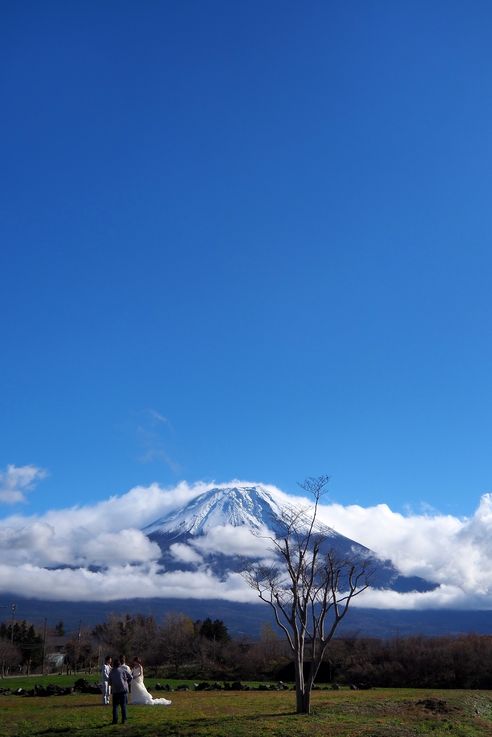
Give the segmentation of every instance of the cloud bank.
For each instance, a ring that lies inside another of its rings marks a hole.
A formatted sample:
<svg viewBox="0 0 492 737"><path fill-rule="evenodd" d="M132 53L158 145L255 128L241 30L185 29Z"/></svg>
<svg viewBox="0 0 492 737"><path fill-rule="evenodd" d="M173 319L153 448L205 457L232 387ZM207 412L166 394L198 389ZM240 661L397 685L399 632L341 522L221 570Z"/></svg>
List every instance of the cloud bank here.
<svg viewBox="0 0 492 737"><path fill-rule="evenodd" d="M264 543L243 529L224 527L213 530L207 537L188 545L177 543L170 548L175 561L183 563L183 571L166 571L159 565L160 549L141 532L142 528L211 488L255 484L236 480L226 484L182 483L169 489L155 484L135 487L126 493L89 506L76 506L31 516L14 514L0 520L0 589L16 595L58 600L109 601L132 597L219 598L240 602L256 601L256 596L237 573L220 580L207 568L207 554L218 551L244 556L260 554ZM354 601L354 606L402 609L451 608L460 609L492 609L492 494L484 494L473 517L461 518L435 513L402 515L384 504L370 507L330 504L320 506L320 519L334 529L372 549L382 558L390 558L403 574L420 576L438 584L432 592L399 593L369 589ZM0 476L3 501L24 501L26 492L45 474L41 468L9 466ZM289 496L272 486L262 486L289 503L307 503L306 499ZM196 568L192 571L184 570L190 564Z"/></svg>

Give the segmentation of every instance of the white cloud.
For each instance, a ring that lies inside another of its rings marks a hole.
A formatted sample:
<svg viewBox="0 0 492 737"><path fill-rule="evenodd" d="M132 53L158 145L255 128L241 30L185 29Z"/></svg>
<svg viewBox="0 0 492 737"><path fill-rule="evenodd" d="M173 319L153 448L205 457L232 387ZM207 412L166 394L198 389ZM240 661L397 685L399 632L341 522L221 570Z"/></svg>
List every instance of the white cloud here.
<svg viewBox="0 0 492 737"><path fill-rule="evenodd" d="M105 566L128 563L142 563L147 561L156 560L160 557L161 553L159 546L155 543L150 541L148 537L138 530L129 528L116 533L104 533L86 540L80 547L78 552L86 564Z"/></svg>
<svg viewBox="0 0 492 737"><path fill-rule="evenodd" d="M139 563L159 559L160 550L157 544L152 542L140 530L128 529L116 533L100 532L95 534L84 528L74 528L70 535L59 534L53 525L40 521L36 521L23 527L17 528L0 526L0 554L2 562L14 565L28 563L38 566L53 566L57 565L72 566L104 566L129 563Z"/></svg>
<svg viewBox="0 0 492 737"><path fill-rule="evenodd" d="M447 515L404 515L394 512L385 504L367 508L353 505L345 507L337 504L322 506L320 510L320 518L335 529L372 549L382 558L390 558L404 575L418 575L437 583L454 584L458 582L470 589L474 588L478 572L470 559L470 555L482 557L484 550L484 542L477 533L476 527L480 527L481 507L490 503L489 495L484 495L475 516L470 519L461 519ZM487 572L480 570L480 578ZM492 586L492 570L489 581Z"/></svg>
<svg viewBox="0 0 492 737"><path fill-rule="evenodd" d="M213 486L255 485L251 482L235 481L226 484L200 483L190 485L185 482L167 490L155 484L136 487L124 494L95 504L50 511L40 516L12 515L0 520L0 589L21 595L106 601L127 596L221 598L244 601L256 598L239 575L220 582L206 569L206 555L217 551L243 556L264 554L266 541L253 535L246 529L226 526L213 530L203 539L187 544L173 544L171 551L175 560L198 565L195 572L163 572L156 563L160 550L140 530ZM420 575L438 585L433 592L401 594L370 589L353 601L356 606L420 609L425 608L492 608L492 494L484 494L474 515L469 518L459 518L429 510L422 514L394 512L385 504L365 508L357 505L326 504L320 507L320 519L336 530L374 550L380 557L391 559L404 575ZM7 467L10 489L27 488L42 476L42 469ZM287 503L306 503L305 499L289 496L272 486L263 486ZM88 566L102 566L99 572L89 571ZM51 570L58 565L69 566L61 570Z"/></svg>
<svg viewBox="0 0 492 737"><path fill-rule="evenodd" d="M218 526L210 530L204 535L190 542L196 549L205 554L210 553L222 553L226 555L232 555L244 557L255 557L265 555L271 546L268 537L268 530L264 529L265 537L260 536L252 532L247 527L235 527L231 525L224 525Z"/></svg>
<svg viewBox="0 0 492 737"><path fill-rule="evenodd" d="M150 417L154 422L163 424L170 425L169 419L163 415L158 411L154 409L151 408L147 410Z"/></svg>
<svg viewBox="0 0 492 737"><path fill-rule="evenodd" d="M48 570L27 564L17 567L0 564L0 587L15 595L28 595L37 598L64 601L113 601L123 598L167 598L200 599L213 598L241 602L255 601L256 597L238 574L231 574L224 580L217 579L208 570L195 572L183 571L163 572L154 564L147 566L114 566L103 571L92 571L81 568L75 570L65 569Z"/></svg>
<svg viewBox="0 0 492 737"><path fill-rule="evenodd" d="M141 528L170 511L184 504L213 485L200 483L190 486L184 482L170 489L164 489L155 484L145 487L136 487L118 497L112 497L98 504L49 511L40 516L12 515L0 520L0 561L14 565L28 563L40 567L57 565L78 566L139 562L154 560L159 556L159 548L141 532Z"/></svg>
<svg viewBox="0 0 492 737"><path fill-rule="evenodd" d="M142 412L141 421L136 430L138 443L141 448L141 452L139 456L139 461L143 463L160 462L164 463L177 475L180 471L180 466L171 456L168 450L168 433L173 430L169 419L156 410L151 408Z"/></svg>
<svg viewBox="0 0 492 737"><path fill-rule="evenodd" d="M400 593L394 591L373 589L369 588L362 594L354 599L352 606L369 608L412 610L439 609L443 608L458 609L488 609L490 605L487 600L480 597L469 598L462 589L457 586L443 585L432 591Z"/></svg>
<svg viewBox="0 0 492 737"><path fill-rule="evenodd" d="M34 465L18 466L8 464L6 471L0 472L0 502L7 504L14 504L26 501L26 494L34 489L36 483L47 476L47 471Z"/></svg>
<svg viewBox="0 0 492 737"><path fill-rule="evenodd" d="M69 552L63 540L57 537L53 526L45 522L35 520L31 523L19 528L4 526L0 526L0 557L4 563L9 563L14 565L31 562L42 565L69 563Z"/></svg>
<svg viewBox="0 0 492 737"><path fill-rule="evenodd" d="M182 543L174 543L170 545L170 550L171 554L175 560L185 563L199 564L203 563L203 557L193 548L189 545Z"/></svg>

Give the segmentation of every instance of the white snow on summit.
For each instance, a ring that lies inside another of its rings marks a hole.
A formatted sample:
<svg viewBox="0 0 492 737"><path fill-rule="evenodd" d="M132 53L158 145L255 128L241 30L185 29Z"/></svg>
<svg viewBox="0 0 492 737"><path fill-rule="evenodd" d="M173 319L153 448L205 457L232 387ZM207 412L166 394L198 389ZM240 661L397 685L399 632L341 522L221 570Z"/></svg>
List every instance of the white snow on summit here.
<svg viewBox="0 0 492 737"><path fill-rule="evenodd" d="M143 531L147 534L155 533L168 534L172 533L179 534L188 533L194 535L206 534L214 528L228 525L235 526L246 526L254 530L259 530L264 527L273 528L278 526L278 521L282 515L282 505L271 493L259 487L245 487L214 488L200 495L184 507L179 509L147 526Z"/></svg>
<svg viewBox="0 0 492 737"><path fill-rule="evenodd" d="M283 498L260 486L235 486L222 488L213 488L201 494L183 507L155 521L142 530L147 535L159 535L177 537L183 535L201 536L209 534L213 529L228 527L245 527L256 533L266 528L276 535L285 534L285 513L301 514L298 519L299 524L308 527L310 516L309 508L304 519L300 509L292 506ZM326 536L343 538L331 528L317 521L316 528Z"/></svg>

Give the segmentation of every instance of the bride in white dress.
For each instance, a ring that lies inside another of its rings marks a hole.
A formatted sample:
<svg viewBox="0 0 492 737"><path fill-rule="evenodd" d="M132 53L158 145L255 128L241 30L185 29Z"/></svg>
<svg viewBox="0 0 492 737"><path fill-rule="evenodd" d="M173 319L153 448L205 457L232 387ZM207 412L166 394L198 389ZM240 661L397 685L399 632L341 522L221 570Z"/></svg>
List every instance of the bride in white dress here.
<svg viewBox="0 0 492 737"><path fill-rule="evenodd" d="M142 663L139 658L135 658L132 665L133 665L132 671L133 679L131 682L131 705L155 705L168 706L172 704L172 701L162 698L154 699L150 693L147 690L144 684Z"/></svg>

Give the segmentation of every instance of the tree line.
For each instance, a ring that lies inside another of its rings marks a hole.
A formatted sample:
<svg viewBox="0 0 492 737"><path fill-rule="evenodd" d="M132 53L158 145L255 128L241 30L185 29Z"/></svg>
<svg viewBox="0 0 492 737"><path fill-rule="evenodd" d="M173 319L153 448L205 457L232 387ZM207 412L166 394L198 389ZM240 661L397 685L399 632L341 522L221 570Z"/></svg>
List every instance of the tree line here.
<svg viewBox="0 0 492 737"><path fill-rule="evenodd" d="M64 668L71 672L86 671L97 673L101 658L107 653L132 657L137 654L144 660L148 674L160 677L225 680L281 680L291 683L294 679L294 665L289 647L279 631L268 625L264 626L259 637L255 640L231 636L224 621L207 619L194 621L185 614L169 613L160 624L152 616L140 615L110 616L105 622L64 636L62 622L48 632L46 651L48 655L58 641L63 641ZM333 638L322 662L318 676L318 683L348 685L360 687L419 687L492 689L492 636L470 634L455 636L432 637L416 636L385 639L350 636ZM0 660L11 672L40 670L43 662L44 635L26 622L17 622L12 635L11 625L0 624Z"/></svg>
<svg viewBox="0 0 492 737"><path fill-rule="evenodd" d="M33 625L24 621L8 625L4 623L0 624L0 671L3 677L10 668L22 669L25 672L29 673L31 669L36 668L41 664L43 656L43 647L44 639L43 635L36 631Z"/></svg>
<svg viewBox="0 0 492 737"><path fill-rule="evenodd" d="M338 676L347 682L362 683L369 686L390 687L492 689L492 635L464 634L463 635L432 637L417 636L392 638L388 640L374 639L345 638L333 641L328 662L331 668L331 676L335 681Z"/></svg>

